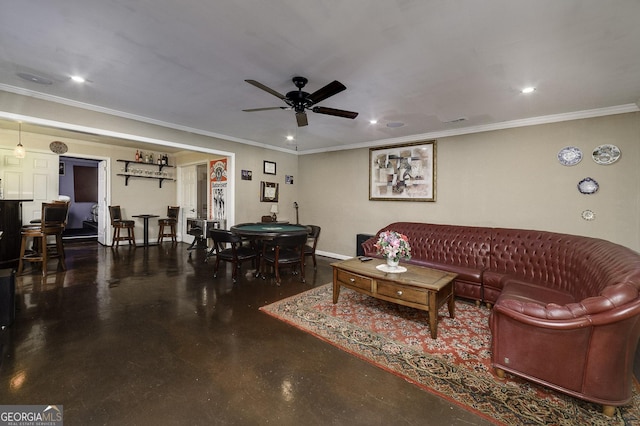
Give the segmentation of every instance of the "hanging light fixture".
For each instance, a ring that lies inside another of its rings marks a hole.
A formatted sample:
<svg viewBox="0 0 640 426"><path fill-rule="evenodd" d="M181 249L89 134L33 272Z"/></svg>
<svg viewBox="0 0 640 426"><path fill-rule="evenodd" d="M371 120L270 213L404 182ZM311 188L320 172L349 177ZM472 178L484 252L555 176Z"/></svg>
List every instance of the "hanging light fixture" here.
<svg viewBox="0 0 640 426"><path fill-rule="evenodd" d="M24 158L26 154L25 148L23 146L21 142L21 123L19 123L19 142L15 149L14 150L14 156L18 158Z"/></svg>

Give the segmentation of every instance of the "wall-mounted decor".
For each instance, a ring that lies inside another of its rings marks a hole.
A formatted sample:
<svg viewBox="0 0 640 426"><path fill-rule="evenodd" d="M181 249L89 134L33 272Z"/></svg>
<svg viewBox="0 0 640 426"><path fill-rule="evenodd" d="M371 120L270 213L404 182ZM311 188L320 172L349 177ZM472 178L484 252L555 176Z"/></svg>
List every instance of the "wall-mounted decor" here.
<svg viewBox="0 0 640 426"><path fill-rule="evenodd" d="M221 221L226 220L226 208L228 185L228 165L226 157L221 159L213 160L209 161L209 174L210 196L211 202L209 205L209 219Z"/></svg>
<svg viewBox="0 0 640 426"><path fill-rule="evenodd" d="M242 170L241 173L241 179L244 180L252 180L252 171L250 170Z"/></svg>
<svg viewBox="0 0 640 426"><path fill-rule="evenodd" d="M289 175L286 175L285 178L285 184L293 184L293 176Z"/></svg>
<svg viewBox="0 0 640 426"><path fill-rule="evenodd" d="M265 161L263 163L264 171L263 169L264 174L275 175L276 175L276 164L275 162Z"/></svg>
<svg viewBox="0 0 640 426"><path fill-rule="evenodd" d="M414 143L410 144L370 148L369 153L369 200L410 201L436 201L436 141Z"/></svg>
<svg viewBox="0 0 640 426"><path fill-rule="evenodd" d="M593 194L597 192L599 188L599 186L598 182L593 179L589 177L586 177L579 182L577 186L579 191L583 194Z"/></svg>
<svg viewBox="0 0 640 426"><path fill-rule="evenodd" d="M583 156L582 152L579 148L571 146L567 146L559 151L557 156L559 163L565 166L572 166L578 164L582 160Z"/></svg>
<svg viewBox="0 0 640 426"><path fill-rule="evenodd" d="M59 162L59 174L60 176L64 176L65 174L65 163L63 162Z"/></svg>
<svg viewBox="0 0 640 426"><path fill-rule="evenodd" d="M592 155L593 160L598 164L605 165L612 164L616 162L619 158L621 154L620 150L617 146L609 144L605 144L597 147L593 150Z"/></svg>
<svg viewBox="0 0 640 426"><path fill-rule="evenodd" d="M595 219L595 213L591 210L584 210L581 215L583 219L587 221L591 221Z"/></svg>
<svg viewBox="0 0 640 426"><path fill-rule="evenodd" d="M278 183L268 182L261 181L260 196L260 202L278 202L278 195L279 185Z"/></svg>
<svg viewBox="0 0 640 426"><path fill-rule="evenodd" d="M62 154L67 153L68 149L67 145L63 142L59 141L52 141L49 146L51 151L57 154Z"/></svg>

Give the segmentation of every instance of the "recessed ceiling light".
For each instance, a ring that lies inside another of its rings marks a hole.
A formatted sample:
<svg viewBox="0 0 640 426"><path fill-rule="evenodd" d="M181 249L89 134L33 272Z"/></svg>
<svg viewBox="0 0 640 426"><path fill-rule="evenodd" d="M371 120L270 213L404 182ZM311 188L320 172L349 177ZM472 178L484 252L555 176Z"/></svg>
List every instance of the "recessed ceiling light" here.
<svg viewBox="0 0 640 426"><path fill-rule="evenodd" d="M53 81L51 79L38 75L26 72L20 72L16 74L18 75L17 76L24 80L38 84L49 85L53 84Z"/></svg>
<svg viewBox="0 0 640 426"><path fill-rule="evenodd" d="M522 89L521 93L526 94L528 94L534 92L536 90L535 87L527 87L523 89Z"/></svg>
<svg viewBox="0 0 640 426"><path fill-rule="evenodd" d="M370 122L368 123L373 124L377 124L378 121L376 119L372 119L368 121Z"/></svg>
<svg viewBox="0 0 640 426"><path fill-rule="evenodd" d="M396 128L403 127L405 124L401 122L388 122L386 126L390 128Z"/></svg>
<svg viewBox="0 0 640 426"><path fill-rule="evenodd" d="M71 76L71 79L75 82L80 83L84 83L86 81L85 78L82 77L77 75L73 75L75 76Z"/></svg>
<svg viewBox="0 0 640 426"><path fill-rule="evenodd" d="M294 137L291 135L287 135L289 136L286 136L286 138L289 142L290 141L294 140Z"/></svg>

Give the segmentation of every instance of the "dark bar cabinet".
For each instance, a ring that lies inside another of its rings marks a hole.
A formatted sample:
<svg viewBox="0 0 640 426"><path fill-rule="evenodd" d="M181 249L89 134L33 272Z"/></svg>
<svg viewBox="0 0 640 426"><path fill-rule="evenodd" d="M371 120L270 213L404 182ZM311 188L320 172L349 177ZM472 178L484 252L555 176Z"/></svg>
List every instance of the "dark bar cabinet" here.
<svg viewBox="0 0 640 426"><path fill-rule="evenodd" d="M29 202L33 200L18 200L0 199L0 231L2 231L2 236L0 239L0 269L7 268L16 267L19 259L21 240L22 212L22 202Z"/></svg>

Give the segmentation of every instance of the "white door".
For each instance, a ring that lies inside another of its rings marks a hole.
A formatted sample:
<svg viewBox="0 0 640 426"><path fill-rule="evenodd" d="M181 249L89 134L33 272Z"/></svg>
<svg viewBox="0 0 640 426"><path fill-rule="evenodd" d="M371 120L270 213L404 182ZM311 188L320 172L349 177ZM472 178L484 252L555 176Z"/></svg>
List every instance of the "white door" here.
<svg viewBox="0 0 640 426"><path fill-rule="evenodd" d="M197 165L192 165L179 168L179 205L182 206L182 213L179 218L178 229L180 229L181 235L181 241L188 243L192 242L194 238L193 236L187 234L187 223L186 218L194 218L198 216L197 195Z"/></svg>
<svg viewBox="0 0 640 426"><path fill-rule="evenodd" d="M98 241L100 244L107 245L111 228L109 224L107 207L108 203L107 196L107 161L99 161L98 168Z"/></svg>
<svg viewBox="0 0 640 426"><path fill-rule="evenodd" d="M2 182L5 199L24 199L33 201L22 203L22 223L28 223L34 219L40 219L42 203L57 199L58 195L58 169L59 163L58 156L54 154L27 152L26 157L22 159L15 158L12 150L0 149L0 156L0 178Z"/></svg>

